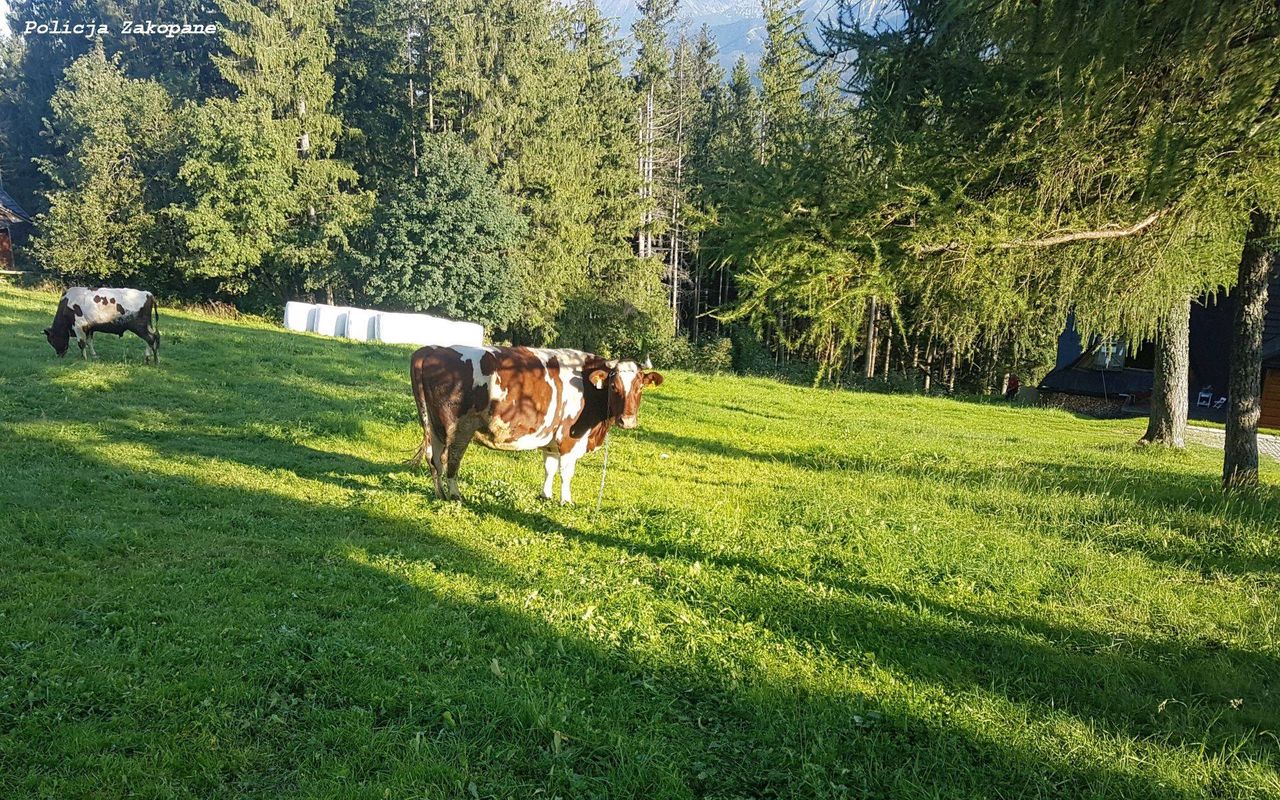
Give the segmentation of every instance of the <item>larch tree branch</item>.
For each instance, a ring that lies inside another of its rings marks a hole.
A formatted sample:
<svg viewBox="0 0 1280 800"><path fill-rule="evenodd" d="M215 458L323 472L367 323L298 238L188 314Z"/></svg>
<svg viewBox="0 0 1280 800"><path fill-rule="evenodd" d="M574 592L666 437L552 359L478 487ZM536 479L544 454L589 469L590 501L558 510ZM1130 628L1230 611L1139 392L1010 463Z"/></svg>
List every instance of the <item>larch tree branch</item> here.
<svg viewBox="0 0 1280 800"><path fill-rule="evenodd" d="M1048 247L1084 241L1092 241L1122 238L1139 234L1154 224L1166 211L1161 210L1126 228L1107 228L1060 234L1040 239L999 242L985 247L1002 250ZM917 248L917 255L929 255L960 250L960 243L951 242L946 244Z"/></svg>

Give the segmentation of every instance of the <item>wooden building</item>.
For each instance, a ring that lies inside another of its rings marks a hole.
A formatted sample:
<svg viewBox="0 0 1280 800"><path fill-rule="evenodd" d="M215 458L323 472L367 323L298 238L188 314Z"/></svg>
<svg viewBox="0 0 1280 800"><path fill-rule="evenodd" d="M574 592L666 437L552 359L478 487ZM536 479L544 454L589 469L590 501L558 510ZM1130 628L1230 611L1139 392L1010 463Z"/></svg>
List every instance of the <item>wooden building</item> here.
<svg viewBox="0 0 1280 800"><path fill-rule="evenodd" d="M0 189L0 270L10 271L14 270L14 248L15 242L21 239L31 221L30 216L4 191Z"/></svg>
<svg viewBox="0 0 1280 800"><path fill-rule="evenodd" d="M1146 343L1135 352L1097 341L1084 343L1070 323L1058 340L1057 366L1038 385L1042 403L1101 416L1143 411L1152 391L1153 375L1152 347ZM1195 301L1191 310L1189 366L1189 408L1192 418L1225 419L1229 377L1229 355L1235 308L1234 297L1226 292ZM1262 348L1263 374L1261 426L1280 430L1280 270L1276 271L1270 286Z"/></svg>
<svg viewBox="0 0 1280 800"><path fill-rule="evenodd" d="M1262 353L1263 369L1263 379L1260 426L1280 430L1280 295L1280 275L1273 267L1273 279L1269 288L1267 315L1264 324L1264 337Z"/></svg>

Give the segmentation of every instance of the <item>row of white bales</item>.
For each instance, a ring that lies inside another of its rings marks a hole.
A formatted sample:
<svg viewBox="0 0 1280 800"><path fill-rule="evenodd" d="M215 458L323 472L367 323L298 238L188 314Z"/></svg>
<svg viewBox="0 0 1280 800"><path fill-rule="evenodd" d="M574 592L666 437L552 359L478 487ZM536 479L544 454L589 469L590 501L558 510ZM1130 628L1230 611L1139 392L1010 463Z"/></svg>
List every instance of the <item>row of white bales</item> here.
<svg viewBox="0 0 1280 800"><path fill-rule="evenodd" d="M288 302L285 307L284 326L290 330L351 339L398 344L437 345L451 345L458 344L479 346L484 344L484 329L480 324L415 313L400 313L331 305Z"/></svg>

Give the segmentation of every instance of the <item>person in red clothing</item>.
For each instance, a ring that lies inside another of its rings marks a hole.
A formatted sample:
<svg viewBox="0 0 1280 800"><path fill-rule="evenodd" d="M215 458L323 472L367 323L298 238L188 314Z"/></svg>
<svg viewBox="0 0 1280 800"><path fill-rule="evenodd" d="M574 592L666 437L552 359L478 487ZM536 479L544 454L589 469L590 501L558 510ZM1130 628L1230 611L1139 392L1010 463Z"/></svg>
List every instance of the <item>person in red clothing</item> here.
<svg viewBox="0 0 1280 800"><path fill-rule="evenodd" d="M1014 400L1020 388L1020 381L1017 375L1011 373L1008 378L1007 387L1005 393L1005 399L1010 401Z"/></svg>

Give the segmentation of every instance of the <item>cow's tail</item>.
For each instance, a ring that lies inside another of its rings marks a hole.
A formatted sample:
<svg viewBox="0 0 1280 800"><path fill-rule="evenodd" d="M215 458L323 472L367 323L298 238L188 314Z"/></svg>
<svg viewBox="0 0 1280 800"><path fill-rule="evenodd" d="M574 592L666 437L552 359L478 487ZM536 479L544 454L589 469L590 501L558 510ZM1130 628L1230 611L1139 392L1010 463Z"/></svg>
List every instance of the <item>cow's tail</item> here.
<svg viewBox="0 0 1280 800"><path fill-rule="evenodd" d="M149 323L150 331L153 335L153 340L148 343L151 350L151 356L153 365L158 365L158 351L160 343L160 334L158 325L159 317L159 305L154 295L148 292L151 303L151 313Z"/></svg>
<svg viewBox="0 0 1280 800"><path fill-rule="evenodd" d="M414 468L420 468L424 460L430 460L430 428L427 398L425 392L425 387L420 377L416 357L411 362L411 385L423 433L423 439L416 451L404 464Z"/></svg>

